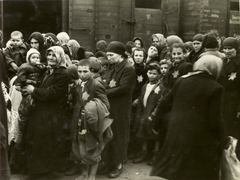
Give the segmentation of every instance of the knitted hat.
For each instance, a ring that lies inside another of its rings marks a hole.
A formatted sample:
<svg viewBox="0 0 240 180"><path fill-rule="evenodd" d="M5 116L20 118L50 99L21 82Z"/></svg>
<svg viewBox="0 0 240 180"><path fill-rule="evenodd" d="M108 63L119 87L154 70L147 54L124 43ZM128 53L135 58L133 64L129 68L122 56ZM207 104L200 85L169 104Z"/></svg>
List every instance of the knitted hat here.
<svg viewBox="0 0 240 180"><path fill-rule="evenodd" d="M171 35L167 37L166 40L169 48L170 46L170 48L174 45L172 44L179 43L183 43L182 39L179 37L175 35Z"/></svg>
<svg viewBox="0 0 240 180"><path fill-rule="evenodd" d="M203 36L204 38L203 34L195 34L197 35L193 36L193 41L197 41L202 42L203 40Z"/></svg>
<svg viewBox="0 0 240 180"><path fill-rule="evenodd" d="M32 54L39 54L37 55L41 56L38 50L37 50L33 48L32 48L27 52L26 57L26 62L29 63L29 59Z"/></svg>
<svg viewBox="0 0 240 180"><path fill-rule="evenodd" d="M239 44L238 40L232 37L230 37L226 38L223 42L223 47L228 46L233 48L237 50L238 52L239 48Z"/></svg>
<svg viewBox="0 0 240 180"><path fill-rule="evenodd" d="M124 44L120 42L116 41L113 41L109 43L107 47L107 52L111 52L121 55L125 55L126 48Z"/></svg>
<svg viewBox="0 0 240 180"><path fill-rule="evenodd" d="M71 79L79 79L79 77L77 67L76 65L69 65L67 68L67 70L68 74Z"/></svg>

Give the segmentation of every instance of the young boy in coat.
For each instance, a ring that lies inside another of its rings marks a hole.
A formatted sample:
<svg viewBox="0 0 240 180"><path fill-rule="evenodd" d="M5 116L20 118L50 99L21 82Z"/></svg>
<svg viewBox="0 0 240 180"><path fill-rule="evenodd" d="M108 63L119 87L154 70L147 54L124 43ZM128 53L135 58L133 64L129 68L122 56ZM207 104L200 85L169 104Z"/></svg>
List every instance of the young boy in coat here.
<svg viewBox="0 0 240 180"><path fill-rule="evenodd" d="M148 146L149 142L153 141L154 143L154 150L156 153L159 149L159 146L158 137L152 130L152 114L157 106L158 102L162 97L165 89L161 82L159 78L160 76L160 65L157 63L152 63L147 66L147 71L148 81L143 87L140 95L137 102L138 106L137 115L135 123L136 132L136 136L141 139L142 145L142 151L139 152L137 156L133 161L133 163L139 163L144 161L147 160L148 154ZM147 163L152 166L152 160L151 160Z"/></svg>
<svg viewBox="0 0 240 180"><path fill-rule="evenodd" d="M29 49L29 45L25 43L24 44L23 34L19 31L13 31L11 34L10 45L4 49L3 53L4 53L6 63L7 73L9 78L12 79L16 74L19 66L24 63L26 62L26 54Z"/></svg>
<svg viewBox="0 0 240 180"><path fill-rule="evenodd" d="M73 138L73 151L76 156L81 159L83 166L83 174L76 179L86 178L87 179L95 180L95 177L98 166L99 161L101 160L101 156L100 156L105 144L111 139L111 133L107 127L106 133L107 131L108 135L105 140L104 134L100 126L104 122L108 121L107 126L108 128L111 125L110 121L105 119L109 114L108 109L109 111L110 107L105 91L104 86L99 82L92 77L93 65L88 59L82 59L78 64L78 73L82 83L76 86L75 92L75 96L78 100L75 105L73 116L72 128L73 128L72 134ZM97 111L99 113L99 115L96 115Z"/></svg>

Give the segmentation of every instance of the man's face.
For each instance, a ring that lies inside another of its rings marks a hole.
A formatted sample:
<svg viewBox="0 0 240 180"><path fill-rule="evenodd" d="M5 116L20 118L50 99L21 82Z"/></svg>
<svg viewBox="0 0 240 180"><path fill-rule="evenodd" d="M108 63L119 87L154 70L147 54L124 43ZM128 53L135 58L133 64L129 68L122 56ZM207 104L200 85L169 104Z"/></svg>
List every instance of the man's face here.
<svg viewBox="0 0 240 180"><path fill-rule="evenodd" d="M92 73L89 68L89 66L78 66L78 74L81 80L84 81L88 81L92 75Z"/></svg>
<svg viewBox="0 0 240 180"><path fill-rule="evenodd" d="M23 44L23 40L21 36L19 35L15 36L12 36L11 39L11 45L14 47L18 47L22 45Z"/></svg>
<svg viewBox="0 0 240 180"><path fill-rule="evenodd" d="M229 59L230 59L236 56L237 54L237 53L236 49L233 48L229 46L225 46L223 49L223 51L225 55L226 58Z"/></svg>

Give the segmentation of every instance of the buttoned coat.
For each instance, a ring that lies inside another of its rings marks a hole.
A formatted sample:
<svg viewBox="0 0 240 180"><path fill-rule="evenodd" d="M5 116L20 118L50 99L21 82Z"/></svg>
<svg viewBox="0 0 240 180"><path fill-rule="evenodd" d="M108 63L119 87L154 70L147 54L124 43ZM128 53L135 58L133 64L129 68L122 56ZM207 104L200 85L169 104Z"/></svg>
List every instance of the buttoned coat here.
<svg viewBox="0 0 240 180"><path fill-rule="evenodd" d="M134 68L125 58L123 61L115 66L108 77L106 83L106 93L110 103L111 108L110 111L110 117L114 120L111 126L113 133L113 138L112 140L116 145L118 152L111 158L119 158L120 162L127 158L127 150L129 138L130 126L131 109L132 97L132 93L134 89L136 80L136 76Z"/></svg>
<svg viewBox="0 0 240 180"><path fill-rule="evenodd" d="M158 102L163 96L165 88L161 83L161 81L158 81L154 86L149 95L147 99L146 106L144 106L143 102L146 91L147 83L143 86L140 97L138 99L138 107L136 120L136 125L140 124L139 125L137 129L137 133L136 136L143 139L148 140L154 140L158 137L157 136L152 130L152 121L151 123L148 119L150 116L152 119L152 114L157 106Z"/></svg>

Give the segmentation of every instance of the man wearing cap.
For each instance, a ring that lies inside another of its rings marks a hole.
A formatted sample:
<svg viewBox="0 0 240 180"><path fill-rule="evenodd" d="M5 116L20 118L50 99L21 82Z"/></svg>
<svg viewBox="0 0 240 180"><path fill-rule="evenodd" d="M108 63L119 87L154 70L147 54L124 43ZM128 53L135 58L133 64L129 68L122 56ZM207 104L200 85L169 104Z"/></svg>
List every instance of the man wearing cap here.
<svg viewBox="0 0 240 180"><path fill-rule="evenodd" d="M107 77L106 84L106 93L110 103L110 118L114 119L112 125L113 136L113 140L109 143L108 152L108 157L110 161L109 167L111 167L109 175L110 178L116 178L122 173L123 167L122 163L127 159L127 151L129 139L130 123L130 118L132 97L132 93L134 89L135 85L135 81L136 77L134 68L127 60L127 56L125 53L126 50L125 45L120 42L116 41L112 41L107 47L107 56L112 69Z"/></svg>
<svg viewBox="0 0 240 180"><path fill-rule="evenodd" d="M223 86L225 90L224 95L224 117L226 132L228 136L232 136L240 140L240 57L238 53L239 49L239 43L236 38L231 37L229 37L224 40L223 45L223 49L225 56L225 58L223 62L223 68L220 76L218 80L219 83ZM239 142L237 146L236 153L239 160L240 158L240 149Z"/></svg>

